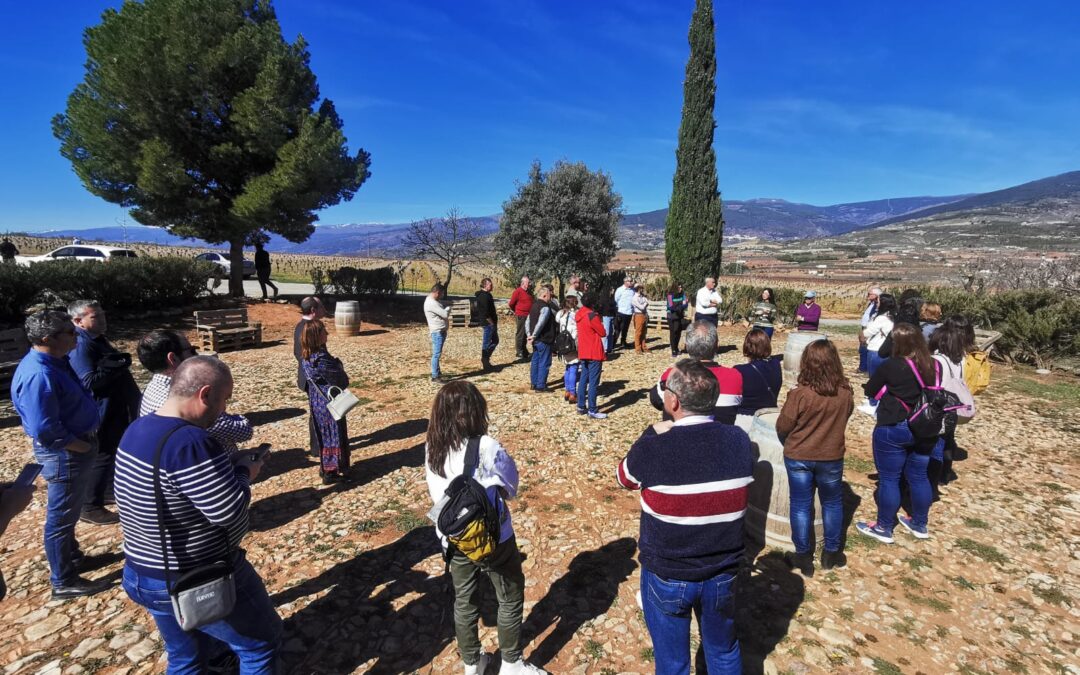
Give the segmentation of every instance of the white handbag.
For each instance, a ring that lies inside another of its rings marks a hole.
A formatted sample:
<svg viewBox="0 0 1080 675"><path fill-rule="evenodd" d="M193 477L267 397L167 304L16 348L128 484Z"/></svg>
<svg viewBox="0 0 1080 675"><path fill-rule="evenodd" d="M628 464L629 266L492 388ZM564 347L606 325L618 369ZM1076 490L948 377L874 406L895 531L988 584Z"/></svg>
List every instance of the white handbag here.
<svg viewBox="0 0 1080 675"><path fill-rule="evenodd" d="M339 421L345 417L349 411L359 404L358 398L348 389L342 389L336 386L332 386L327 389L327 408L333 418Z"/></svg>

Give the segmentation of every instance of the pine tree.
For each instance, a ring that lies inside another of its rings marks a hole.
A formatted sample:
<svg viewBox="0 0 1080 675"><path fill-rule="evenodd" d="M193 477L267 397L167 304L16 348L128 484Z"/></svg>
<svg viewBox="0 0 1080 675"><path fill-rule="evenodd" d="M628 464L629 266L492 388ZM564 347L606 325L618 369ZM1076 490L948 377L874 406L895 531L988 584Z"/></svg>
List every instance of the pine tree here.
<svg viewBox="0 0 1080 675"><path fill-rule="evenodd" d="M715 125L714 112L716 84L715 29L711 0L697 0L689 31L690 54L686 68L684 87L684 102L677 151L677 163L665 232L665 249L666 259L672 278L690 289L699 286L706 276L714 276L720 271L722 247L723 221L721 201L717 185L716 161L713 146Z"/></svg>
<svg viewBox="0 0 1080 675"><path fill-rule="evenodd" d="M230 293L241 296L243 245L264 230L297 243L310 237L318 210L351 198L369 175L370 156L363 149L350 156L339 118L330 99L321 99L304 38L285 42L270 0L144 0L105 11L101 23L86 29L84 39L87 57L85 78L69 97L65 113L55 116L52 130L61 143L61 153L91 193L130 209L135 220L182 236L229 244L232 266Z"/></svg>

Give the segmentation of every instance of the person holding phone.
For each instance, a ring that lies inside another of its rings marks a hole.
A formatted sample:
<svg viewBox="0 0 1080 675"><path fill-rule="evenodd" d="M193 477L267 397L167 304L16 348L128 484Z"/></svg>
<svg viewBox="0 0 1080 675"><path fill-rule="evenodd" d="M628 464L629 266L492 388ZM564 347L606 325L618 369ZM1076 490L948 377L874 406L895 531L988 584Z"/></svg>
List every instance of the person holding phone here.
<svg viewBox="0 0 1080 675"><path fill-rule="evenodd" d="M36 469L28 479L24 478L27 474L25 469L19 480L13 483L0 484L0 536L4 533L11 520L28 506L31 500L35 489L33 480L40 471L41 465L37 464L27 465L27 470L34 466ZM0 572L0 601L6 596L7 587L1 570Z"/></svg>
<svg viewBox="0 0 1080 675"><path fill-rule="evenodd" d="M29 317L23 326L32 348L21 361L14 374L11 387L12 401L26 433L32 440L35 458L43 467L42 475L47 484L47 508L44 532L45 553L49 564L53 599L59 600L91 595L106 589L109 585L89 581L79 576L77 566L83 556L75 536L75 529L93 478L92 472L98 450L97 431L100 419L97 402L72 368L67 357L76 345L76 332L69 316L61 311L41 311Z"/></svg>
<svg viewBox="0 0 1080 675"><path fill-rule="evenodd" d="M257 450L229 454L206 430L221 416L233 391L232 373L223 361L206 355L186 359L175 371L168 399L157 411L136 420L122 437L117 455L116 498L124 535L123 588L134 602L146 608L154 619L168 655L168 672L203 672L203 666L213 647L209 636L227 644L240 660L240 673L274 673L282 631L282 622L267 594L265 585L240 546L248 530L251 486L264 464ZM171 605L169 579L175 580L187 572L223 560L230 563L237 594L231 615L188 632L181 629ZM159 482L163 507L159 509L152 476L156 451L161 447Z"/></svg>

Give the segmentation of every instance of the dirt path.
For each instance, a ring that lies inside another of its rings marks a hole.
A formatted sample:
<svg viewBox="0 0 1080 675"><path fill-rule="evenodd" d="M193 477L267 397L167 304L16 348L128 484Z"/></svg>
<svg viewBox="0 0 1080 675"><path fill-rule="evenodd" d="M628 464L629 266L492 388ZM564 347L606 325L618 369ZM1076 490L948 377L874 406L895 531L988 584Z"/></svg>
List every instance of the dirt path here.
<svg viewBox="0 0 1080 675"><path fill-rule="evenodd" d="M1008 384L1017 376L999 367L977 420L961 429L958 440L970 455L956 466L962 478L931 511L932 539L920 542L899 533L895 546L872 545L849 529L849 568L805 579L787 570L775 551L762 550L740 583L739 626L748 672L1077 672L1080 631L1080 474L1076 444L1080 423L1075 407L1033 397ZM434 389L428 378L429 345L425 328L365 323L360 337L331 337L329 349L344 360L363 405L349 417L358 481L346 487L323 487L307 455L306 399L295 387L291 337L296 308L269 304L252 306L252 316L263 320L268 347L222 355L237 379L232 410L248 413L257 427L255 442L272 441L276 450L254 491L251 532L244 544L286 621L285 664L290 673L457 672L460 666L453 642L451 597L431 527L423 516L430 505L423 477L423 439ZM557 393L529 393L527 364L502 365L512 350L512 322L503 321L496 373L478 374L479 330L451 330L444 355L444 373L468 376L488 397L494 435L512 452L522 472L522 496L512 505L519 542L527 557L526 654L555 673L651 673L651 644L635 599L640 571L636 561L637 499L614 485L613 468L642 429L658 417L647 401L647 390L669 361L664 347L647 355L623 354L604 368L600 408L612 416L604 422L581 418ZM49 603L47 569L40 543L45 493L41 489L30 509L14 521L0 544L0 563L11 591L0 607L0 666L8 673L145 673L163 669L160 642L150 618L117 588L93 598L67 603ZM869 418L856 414L848 428L849 454L845 476L857 501L856 518L873 518ZM88 553L103 558L92 578L119 578L119 529L79 525L78 534ZM0 476L13 476L29 454L18 421L0 419ZM836 339L853 371L855 339L843 334ZM722 343L740 341L744 328L723 328ZM481 631L488 650L495 650L494 628ZM493 604L487 603L485 624L494 626ZM720 359L733 365L736 351Z"/></svg>

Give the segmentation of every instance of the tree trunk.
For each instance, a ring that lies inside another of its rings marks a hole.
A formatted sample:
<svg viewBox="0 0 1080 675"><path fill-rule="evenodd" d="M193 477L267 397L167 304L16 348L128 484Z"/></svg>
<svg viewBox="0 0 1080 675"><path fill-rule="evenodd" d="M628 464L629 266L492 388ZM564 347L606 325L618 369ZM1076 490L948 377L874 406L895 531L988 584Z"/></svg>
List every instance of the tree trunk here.
<svg viewBox="0 0 1080 675"><path fill-rule="evenodd" d="M559 286L559 302L561 306L565 298L565 292L564 287L565 285L561 276L556 276Z"/></svg>
<svg viewBox="0 0 1080 675"><path fill-rule="evenodd" d="M448 262L448 266L447 277L444 284L446 291L446 295L449 296L449 290L451 279L452 279L454 266L452 262Z"/></svg>
<svg viewBox="0 0 1080 675"><path fill-rule="evenodd" d="M241 298L245 295L243 287L243 251L244 241L241 237L230 242L230 257L229 296L237 298Z"/></svg>

